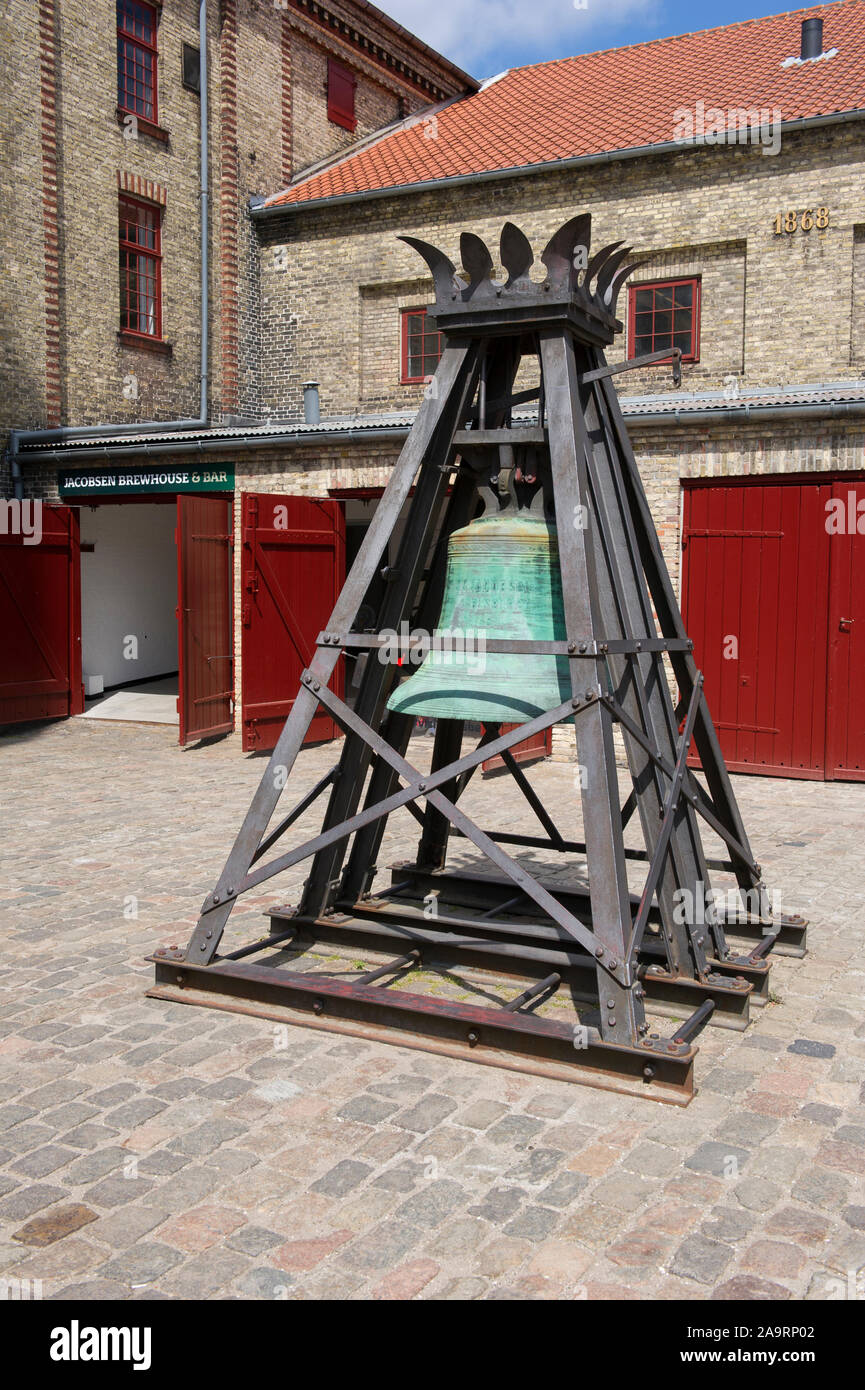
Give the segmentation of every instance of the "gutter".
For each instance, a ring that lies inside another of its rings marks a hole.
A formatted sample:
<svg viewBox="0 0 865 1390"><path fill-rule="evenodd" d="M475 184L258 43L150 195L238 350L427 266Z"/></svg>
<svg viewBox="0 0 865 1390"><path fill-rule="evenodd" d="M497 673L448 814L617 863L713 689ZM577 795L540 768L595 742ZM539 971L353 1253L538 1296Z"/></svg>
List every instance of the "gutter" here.
<svg viewBox="0 0 865 1390"><path fill-rule="evenodd" d="M265 203L251 206L251 215L255 221L262 222L308 210L334 207L340 205L478 184L501 179L515 178L577 168L610 164L627 159L682 152L701 147L690 141L673 141L664 142L554 160L453 176L288 203ZM810 117L780 123L781 133L820 128L829 125L844 124L865 119L865 109L858 108L850 111Z"/></svg>
<svg viewBox="0 0 865 1390"><path fill-rule="evenodd" d="M340 430L294 431L257 437L219 438L176 443L131 442L127 444L99 445L69 451L53 449L35 451L23 457L31 457L40 463L58 462L72 468L79 458L106 460L134 455L147 457L169 454L228 452L244 452L276 445L299 444L323 441L348 443L379 442L404 439L411 429L407 424L366 430L360 429Z"/></svg>
<svg viewBox="0 0 865 1390"><path fill-rule="evenodd" d="M41 430L10 430L7 454L10 462L14 496L20 500L23 495L23 480L20 449L22 445L35 445L72 439L97 437L108 433L116 435L183 430L205 429L208 424L208 394L209 372L208 349L209 327L209 261L208 106L207 0L199 0L200 104L200 322L200 407L197 418L90 426L69 427Z"/></svg>
<svg viewBox="0 0 865 1390"><path fill-rule="evenodd" d="M97 444L72 451L52 449L34 451L27 455L40 463L60 463L72 468L77 459L107 460L134 455L148 457L170 454L228 452L244 452L276 446L322 443L376 443L404 440L412 427L404 424L371 428L302 430L298 429L258 436L223 437L176 443L138 441L125 444ZM633 431L645 423L655 426L669 425L681 427L693 421L702 424L761 422L771 420L807 419L865 418L865 402L826 402L817 404L811 403L760 406L747 403L733 408L664 411L625 414L626 426Z"/></svg>

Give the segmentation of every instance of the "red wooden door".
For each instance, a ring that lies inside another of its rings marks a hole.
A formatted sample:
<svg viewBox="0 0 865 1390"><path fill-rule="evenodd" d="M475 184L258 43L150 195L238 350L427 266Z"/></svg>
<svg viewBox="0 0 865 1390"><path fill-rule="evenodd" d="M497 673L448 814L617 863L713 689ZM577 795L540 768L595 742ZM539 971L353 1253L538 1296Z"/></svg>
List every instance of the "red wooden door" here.
<svg viewBox="0 0 865 1390"><path fill-rule="evenodd" d="M6 526L0 534L0 629L3 645L3 660L0 672L0 724L65 717L83 712L84 704L81 668L80 545L77 508L29 502L23 516L28 534L23 534L17 519L22 515L11 500L5 503ZM41 538L35 541L41 524Z"/></svg>
<svg viewBox="0 0 865 1390"><path fill-rule="evenodd" d="M313 659L316 637L326 626L345 578L345 516L340 502L281 495L244 493L242 497L242 718L244 750L272 750L298 691L301 673ZM319 709L308 730L306 743L334 738L339 731L330 717ZM341 696L344 670L338 665L332 688Z"/></svg>
<svg viewBox="0 0 865 1390"><path fill-rule="evenodd" d="M830 559L827 743L826 774L830 779L865 780L865 611L865 480L843 480L834 483L827 519Z"/></svg>
<svg viewBox="0 0 865 1390"><path fill-rule="evenodd" d="M831 483L726 483L685 489L682 607L698 666L704 671L706 693L728 766L734 771L814 778L825 776L828 617L830 550L825 507L832 487Z"/></svg>
<svg viewBox="0 0 865 1390"><path fill-rule="evenodd" d="M180 744L233 731L234 725L233 704L232 581L232 503L226 498L178 494L177 502L179 701Z"/></svg>

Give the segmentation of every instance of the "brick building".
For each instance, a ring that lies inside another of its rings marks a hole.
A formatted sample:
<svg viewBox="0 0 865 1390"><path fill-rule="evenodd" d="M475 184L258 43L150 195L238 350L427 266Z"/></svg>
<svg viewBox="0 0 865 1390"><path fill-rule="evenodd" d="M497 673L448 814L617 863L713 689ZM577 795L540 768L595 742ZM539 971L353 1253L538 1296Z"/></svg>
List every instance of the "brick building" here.
<svg viewBox="0 0 865 1390"><path fill-rule="evenodd" d="M251 193L245 245L238 239L235 395L223 395L206 428L153 439L104 430L98 439L23 441L17 453L30 493L70 500L109 467L224 470L234 496L234 576L221 630L233 615L234 688L248 747L266 746L288 706L284 690L302 664L304 642L322 626L341 576L397 455L440 348L434 324L425 322L431 287L418 257L395 237L411 232L456 255L459 231L471 228L495 250L502 223L511 218L529 235L537 256L551 233L574 211L592 211L594 246L622 239L641 263L632 278L614 361L675 345L684 352L684 383L674 387L666 366L617 377L657 526L697 644L728 759L734 768L812 777L865 777L865 720L854 706L852 676L865 657L865 467L865 170L865 2L843 2L691 35L513 70L461 96L444 90L347 151L335 140L327 153L304 133L315 168L260 166L242 187ZM262 684L259 668L280 630L296 655ZM272 520L277 505L291 509L294 547L279 549ZM304 419L303 385L316 382L322 419Z"/></svg>
<svg viewBox="0 0 865 1390"><path fill-rule="evenodd" d="M0 341L0 430L8 440L0 470L0 495L57 498L57 468L35 471L28 457L113 435L143 435L137 459L162 451L165 438L187 441L198 430L259 414L259 365L271 350L261 342L258 250L249 201L409 116L477 88L475 81L364 0L40 0L11 0L5 11L0 58L6 90L16 94L0 115L4 215L0 236L6 269ZM177 651L174 493L163 487L157 494L117 492L136 508L101 500L81 516L83 613L69 613L82 634L47 645L20 619L21 594L39 591L36 556L15 548L15 535L1 535L14 647L0 721L79 709L81 685L74 673L83 647L83 675L101 676L106 687L177 671ZM121 650L130 622L146 630L134 659ZM139 537L113 605L114 564ZM50 523L61 549L73 543L68 520L58 513ZM295 350L289 312L277 354Z"/></svg>

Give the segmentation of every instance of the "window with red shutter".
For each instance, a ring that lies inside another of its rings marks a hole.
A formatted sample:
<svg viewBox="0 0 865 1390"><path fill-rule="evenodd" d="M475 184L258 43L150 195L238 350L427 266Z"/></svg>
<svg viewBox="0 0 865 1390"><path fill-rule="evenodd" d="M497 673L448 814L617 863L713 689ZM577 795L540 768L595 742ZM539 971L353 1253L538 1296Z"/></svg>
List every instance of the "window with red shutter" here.
<svg viewBox="0 0 865 1390"><path fill-rule="evenodd" d="M333 58L328 58L327 86L328 120L352 132L356 129L355 100L356 78L352 71Z"/></svg>

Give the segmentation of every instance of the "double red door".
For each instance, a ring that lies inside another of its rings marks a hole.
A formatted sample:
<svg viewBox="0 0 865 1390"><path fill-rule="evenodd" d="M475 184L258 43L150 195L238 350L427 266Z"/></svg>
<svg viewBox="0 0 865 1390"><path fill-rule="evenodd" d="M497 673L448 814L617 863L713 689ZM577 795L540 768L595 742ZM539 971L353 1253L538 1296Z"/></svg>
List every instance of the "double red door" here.
<svg viewBox="0 0 865 1390"><path fill-rule="evenodd" d="M241 609L243 749L272 749L297 692L301 671L313 660L316 638L329 619L345 575L345 531L343 506L337 501L244 493L242 507ZM0 619L4 653L0 676L0 723L62 717L82 712L80 552L77 508L44 504L41 509L41 539L31 545L21 527L8 525L0 535ZM181 495L177 496L178 642L180 743L186 743L230 732L234 728L233 509L229 497ZM332 738L337 731L330 717L320 713L312 722L307 741Z"/></svg>
<svg viewBox="0 0 865 1390"><path fill-rule="evenodd" d="M728 766L734 771L815 778L865 780L865 479L858 476L824 481L725 482L686 487L684 503L682 607L687 629L694 642L697 664L705 672L707 696Z"/></svg>

